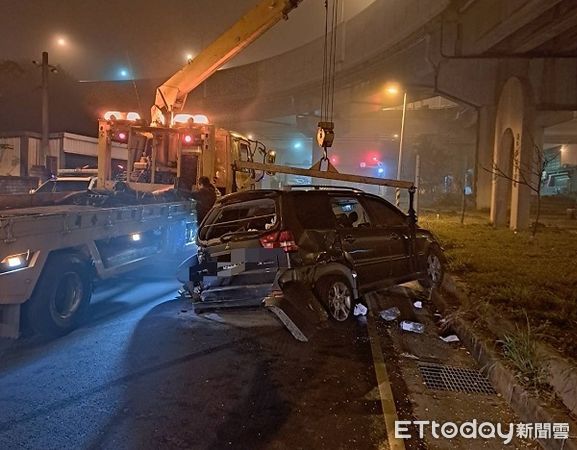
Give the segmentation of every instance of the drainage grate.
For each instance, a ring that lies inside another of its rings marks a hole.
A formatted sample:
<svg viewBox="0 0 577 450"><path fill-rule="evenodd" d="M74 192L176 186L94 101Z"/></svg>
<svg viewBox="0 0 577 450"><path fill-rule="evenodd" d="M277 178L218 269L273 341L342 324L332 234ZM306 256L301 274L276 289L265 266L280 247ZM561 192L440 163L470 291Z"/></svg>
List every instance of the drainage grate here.
<svg viewBox="0 0 577 450"><path fill-rule="evenodd" d="M496 394L488 379L476 370L433 364L420 364L419 368L426 385L429 389L471 393L490 394Z"/></svg>

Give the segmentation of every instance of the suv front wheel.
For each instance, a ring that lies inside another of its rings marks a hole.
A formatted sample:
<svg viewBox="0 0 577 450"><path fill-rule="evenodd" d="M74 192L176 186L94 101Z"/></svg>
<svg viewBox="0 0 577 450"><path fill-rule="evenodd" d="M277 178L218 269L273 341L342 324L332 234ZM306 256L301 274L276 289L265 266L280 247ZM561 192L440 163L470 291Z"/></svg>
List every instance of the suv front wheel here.
<svg viewBox="0 0 577 450"><path fill-rule="evenodd" d="M327 276L319 280L316 288L316 292L319 298L328 311L331 317L335 320L341 322L345 321L352 315L353 301L353 297L352 290L349 283L344 277L338 276Z"/></svg>

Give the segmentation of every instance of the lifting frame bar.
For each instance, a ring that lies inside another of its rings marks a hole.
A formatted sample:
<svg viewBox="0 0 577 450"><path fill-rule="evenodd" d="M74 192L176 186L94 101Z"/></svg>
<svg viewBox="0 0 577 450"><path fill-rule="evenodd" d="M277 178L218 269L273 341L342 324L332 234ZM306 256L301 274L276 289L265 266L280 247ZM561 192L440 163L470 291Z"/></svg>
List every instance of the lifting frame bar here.
<svg viewBox="0 0 577 450"><path fill-rule="evenodd" d="M343 174L338 172L317 170L312 168L311 169L297 168L280 165L274 165L254 162L242 161L235 161L233 164L233 171L245 169L255 170L269 172L275 172L326 179L337 180L341 181L392 187L403 189L410 189L414 187L414 183L410 181L406 181L386 179L348 174Z"/></svg>

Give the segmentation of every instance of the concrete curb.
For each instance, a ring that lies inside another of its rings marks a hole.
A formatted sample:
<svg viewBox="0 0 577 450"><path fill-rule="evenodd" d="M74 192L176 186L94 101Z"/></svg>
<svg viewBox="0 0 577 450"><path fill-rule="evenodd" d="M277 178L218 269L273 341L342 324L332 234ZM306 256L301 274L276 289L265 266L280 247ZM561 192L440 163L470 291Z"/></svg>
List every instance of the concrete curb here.
<svg viewBox="0 0 577 450"><path fill-rule="evenodd" d="M567 408L573 415L577 416L577 367L566 359L550 345L543 342L536 342L538 357L543 361L546 361L549 367L549 374L548 381L556 393ZM493 316L490 322L486 322L486 326L491 333L499 339L503 339L506 334L510 334L515 332L516 328L512 322L503 317ZM460 291L458 285L453 277L448 276L443 288L464 306L468 300L464 293Z"/></svg>
<svg viewBox="0 0 577 450"><path fill-rule="evenodd" d="M476 336L470 324L458 317L451 322L451 326L464 344L478 362L496 389L525 423L569 423L571 437L566 440L551 439L543 440L538 440L541 446L547 450L577 450L577 423L569 418L565 411L545 404L531 394L521 385L517 382L512 372L502 364L496 351ZM446 301L438 292L434 291L431 299L444 316L449 313L450 309ZM443 287L450 295L452 290L456 290L456 285L450 276L447 276Z"/></svg>

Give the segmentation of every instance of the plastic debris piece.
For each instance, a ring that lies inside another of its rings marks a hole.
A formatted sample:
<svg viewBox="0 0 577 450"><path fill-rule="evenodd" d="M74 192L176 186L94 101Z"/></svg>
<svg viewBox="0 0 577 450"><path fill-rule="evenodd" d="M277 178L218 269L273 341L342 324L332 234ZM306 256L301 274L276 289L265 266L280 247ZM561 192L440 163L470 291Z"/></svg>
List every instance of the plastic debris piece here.
<svg viewBox="0 0 577 450"><path fill-rule="evenodd" d="M424 332L425 328L423 324L416 322L406 321L402 321L400 324L401 329L405 331L408 331L416 333L421 334Z"/></svg>
<svg viewBox="0 0 577 450"><path fill-rule="evenodd" d="M415 301L413 304L414 307L418 309L421 309L422 307L422 301Z"/></svg>
<svg viewBox="0 0 577 450"><path fill-rule="evenodd" d="M366 315L368 310L366 306L360 303L356 304L353 312L354 316L364 316Z"/></svg>
<svg viewBox="0 0 577 450"><path fill-rule="evenodd" d="M419 357L416 356L410 353L401 353L400 356L405 358L410 359L419 360Z"/></svg>
<svg viewBox="0 0 577 450"><path fill-rule="evenodd" d="M399 317L401 313L398 307L391 307L391 308L381 311L379 315L383 319L387 321L391 321L395 320Z"/></svg>
<svg viewBox="0 0 577 450"><path fill-rule="evenodd" d="M215 313L208 313L210 314L205 314L204 317L206 319L217 322L224 323L225 321L222 317Z"/></svg>
<svg viewBox="0 0 577 450"><path fill-rule="evenodd" d="M440 337L440 339L447 343L455 342L459 342L461 340L455 335L449 335L445 337Z"/></svg>

